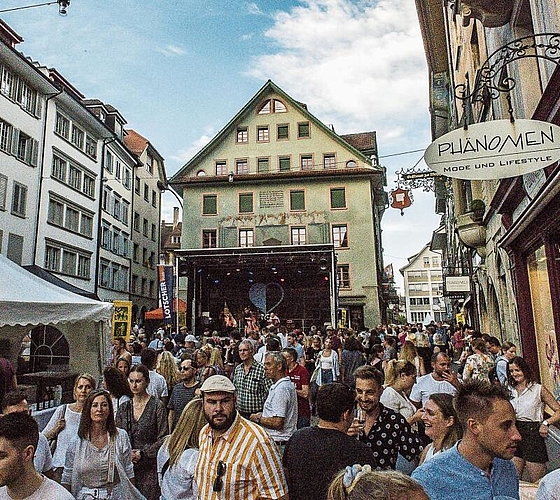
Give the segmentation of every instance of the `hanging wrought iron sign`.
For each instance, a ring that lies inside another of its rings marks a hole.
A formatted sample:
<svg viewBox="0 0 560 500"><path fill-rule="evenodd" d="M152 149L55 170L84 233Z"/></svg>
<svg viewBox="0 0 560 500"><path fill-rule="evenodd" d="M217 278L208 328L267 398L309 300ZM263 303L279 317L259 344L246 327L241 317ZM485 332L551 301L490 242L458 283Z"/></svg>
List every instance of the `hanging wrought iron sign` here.
<svg viewBox="0 0 560 500"><path fill-rule="evenodd" d="M435 140L427 149L424 156L425 163L438 174L461 179L478 180L500 179L523 175L543 168L560 159L560 127L551 123L534 120L520 119L514 121L508 120L498 120L471 125L467 128L457 129Z"/></svg>
<svg viewBox="0 0 560 500"><path fill-rule="evenodd" d="M405 215L404 214L404 209L410 207L412 203L412 199L409 190L402 189L401 187L396 187L398 188L390 192L391 198L392 198L391 207L397 209L401 210L401 216Z"/></svg>

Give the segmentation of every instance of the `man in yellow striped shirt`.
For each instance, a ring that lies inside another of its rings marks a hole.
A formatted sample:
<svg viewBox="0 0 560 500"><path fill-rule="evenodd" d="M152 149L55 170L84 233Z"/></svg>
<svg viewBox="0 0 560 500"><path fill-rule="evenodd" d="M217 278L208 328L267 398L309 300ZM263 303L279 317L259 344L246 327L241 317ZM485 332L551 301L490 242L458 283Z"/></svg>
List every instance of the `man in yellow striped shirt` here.
<svg viewBox="0 0 560 500"><path fill-rule="evenodd" d="M259 426L241 417L236 410L235 386L226 376L214 375L207 378L200 389L203 397L205 414L208 424L201 431L199 441L200 450L195 470L195 478L199 491L199 498L207 500L288 500L287 485L278 449L266 431Z"/></svg>

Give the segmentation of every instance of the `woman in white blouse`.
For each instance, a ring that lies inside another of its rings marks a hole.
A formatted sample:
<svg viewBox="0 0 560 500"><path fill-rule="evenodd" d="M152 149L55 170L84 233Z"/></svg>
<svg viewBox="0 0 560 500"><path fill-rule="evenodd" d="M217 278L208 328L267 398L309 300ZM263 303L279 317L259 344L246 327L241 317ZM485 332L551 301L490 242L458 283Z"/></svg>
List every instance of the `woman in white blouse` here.
<svg viewBox="0 0 560 500"><path fill-rule="evenodd" d="M198 490L194 477L194 471L198 455L198 438L201 430L207 422L204 415L202 399L197 397L189 402L184 409L178 422L172 434L166 438L165 442L160 448L157 455L157 463L158 479L161 490L161 500L197 500Z"/></svg>
<svg viewBox="0 0 560 500"><path fill-rule="evenodd" d="M412 387L416 381L417 371L416 367L410 361L400 360L390 360L386 366L385 388L380 398L380 402L386 407L402 415L416 432L417 430L417 423L422 419L422 410L418 410L409 398ZM410 474L417 464L416 460L411 462L399 455L397 461L396 469L402 473Z"/></svg>
<svg viewBox="0 0 560 500"><path fill-rule="evenodd" d="M80 422L82 410L85 402L91 391L95 388L96 382L92 375L85 373L78 376L75 381L74 388L74 394L75 402L70 404L65 404L58 407L52 415L43 432L49 441L56 439L56 447L53 453L54 479L60 482L60 480L65 462L66 451L71 440L76 436Z"/></svg>
<svg viewBox="0 0 560 500"><path fill-rule="evenodd" d="M338 380L340 376L338 353L332 347L332 340L327 337L324 342L324 348L318 356L316 362L319 369L318 372L316 382L318 386L319 386L334 382Z"/></svg>
<svg viewBox="0 0 560 500"><path fill-rule="evenodd" d="M512 398L511 402L516 412L517 421L516 425L522 437L522 441L518 445L513 461L520 479L526 467L529 482L538 482L546 473L546 464L548 457L544 439L548 436L549 426L556 423L560 422L560 405L549 390L535 382L531 371L526 361L522 358L516 356L508 364L508 377L512 392ZM552 409L553 413L551 417L544 419L544 409L545 405Z"/></svg>

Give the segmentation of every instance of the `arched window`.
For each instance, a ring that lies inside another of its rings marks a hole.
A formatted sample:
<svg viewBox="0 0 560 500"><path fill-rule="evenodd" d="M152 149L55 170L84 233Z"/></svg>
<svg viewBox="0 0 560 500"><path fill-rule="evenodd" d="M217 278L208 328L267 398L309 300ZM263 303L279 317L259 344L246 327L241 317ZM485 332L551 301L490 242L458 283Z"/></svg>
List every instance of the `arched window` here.
<svg viewBox="0 0 560 500"><path fill-rule="evenodd" d="M277 113L286 112L287 110L285 104L279 100L275 99L274 100L274 112Z"/></svg>
<svg viewBox="0 0 560 500"><path fill-rule="evenodd" d="M64 335L57 329L51 326L38 326L31 331L30 360L30 371L34 372L57 369L61 369L69 365L69 345Z"/></svg>
<svg viewBox="0 0 560 500"><path fill-rule="evenodd" d="M258 114L282 113L287 111L286 105L281 101L277 99L268 99L264 101L258 109Z"/></svg>
<svg viewBox="0 0 560 500"><path fill-rule="evenodd" d="M196 174L197 177L204 176L206 176L206 172L205 171L201 169L202 170L198 170Z"/></svg>
<svg viewBox="0 0 560 500"><path fill-rule="evenodd" d="M258 114L267 114L271 113L271 102L270 100L266 100L261 106L258 111Z"/></svg>

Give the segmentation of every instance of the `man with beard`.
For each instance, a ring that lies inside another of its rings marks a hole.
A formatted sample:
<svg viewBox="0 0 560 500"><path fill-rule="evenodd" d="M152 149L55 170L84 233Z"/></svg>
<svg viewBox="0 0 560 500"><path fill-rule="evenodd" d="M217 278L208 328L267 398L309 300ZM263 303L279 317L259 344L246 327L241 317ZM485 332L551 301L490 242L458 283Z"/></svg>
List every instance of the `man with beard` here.
<svg viewBox="0 0 560 500"><path fill-rule="evenodd" d="M356 419L347 431L349 435L356 436L371 449L374 467L378 469L395 469L398 453L410 461L419 457L423 447L419 438L402 415L386 407L379 401L383 390L383 374L372 366L361 366L354 373L356 381L356 400L358 408L364 413L364 421L360 426Z"/></svg>
<svg viewBox="0 0 560 500"><path fill-rule="evenodd" d="M204 412L208 423L201 431L199 439L199 455L194 474L199 490L199 498L217 500L287 500L288 495L287 485L278 450L268 433L264 429L240 416L236 410L236 388L226 376L214 375L207 378L201 386Z"/></svg>
<svg viewBox="0 0 560 500"><path fill-rule="evenodd" d="M0 417L0 500L9 499L44 500L72 500L73 496L62 486L50 479L37 472L34 466L34 455L39 437L38 426L35 420L28 414L17 412Z"/></svg>
<svg viewBox="0 0 560 500"><path fill-rule="evenodd" d="M454 396L461 385L456 375L451 368L451 359L445 352L433 353L431 360L432 372L419 378L413 387L410 395L410 399L418 408L422 408L431 394L438 393L445 393Z"/></svg>
<svg viewBox="0 0 560 500"><path fill-rule="evenodd" d="M411 476L422 485L432 500L462 500L466 498L473 500L481 500L491 498L504 498L519 499L519 482L515 468L511 460L521 439L520 435L516 427L516 414L510 402L510 394L505 388L482 381L474 380L465 383L459 390L455 398L454 404L463 428L463 438L452 448L436 455L415 470Z"/></svg>

